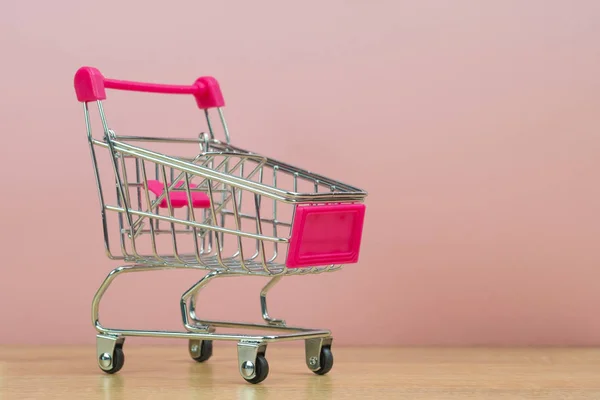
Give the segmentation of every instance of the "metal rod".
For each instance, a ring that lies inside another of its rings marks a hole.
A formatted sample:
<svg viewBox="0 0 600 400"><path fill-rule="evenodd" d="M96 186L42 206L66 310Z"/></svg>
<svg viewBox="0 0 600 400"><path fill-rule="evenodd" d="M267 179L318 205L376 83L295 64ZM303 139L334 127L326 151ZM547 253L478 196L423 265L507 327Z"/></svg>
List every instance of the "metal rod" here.
<svg viewBox="0 0 600 400"><path fill-rule="evenodd" d="M128 210L132 214L169 222L182 224L219 232L239 235L250 238L260 240L283 243L287 243L290 241L285 238L278 238L245 232L240 232L233 230L216 226L194 222L171 217L133 210ZM111 206L104 207L108 210L123 213L127 212L123 208Z"/></svg>

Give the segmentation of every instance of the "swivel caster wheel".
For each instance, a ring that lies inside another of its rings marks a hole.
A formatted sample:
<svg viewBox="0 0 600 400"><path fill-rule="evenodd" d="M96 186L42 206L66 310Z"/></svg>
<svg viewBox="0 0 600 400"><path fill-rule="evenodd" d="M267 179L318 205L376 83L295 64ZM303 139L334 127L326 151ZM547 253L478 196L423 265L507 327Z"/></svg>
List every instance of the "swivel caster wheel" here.
<svg viewBox="0 0 600 400"><path fill-rule="evenodd" d="M263 381L267 378L269 371L269 366L267 361L264 355L258 355L254 363L247 361L242 364L242 375L244 379L248 382L252 384L257 384ZM255 375L251 378L247 377L252 375L253 373Z"/></svg>
<svg viewBox="0 0 600 400"><path fill-rule="evenodd" d="M241 375L248 383L257 384L265 380L269 373L269 366L265 357L266 349L266 344L260 342L242 341L238 343L238 361L239 371Z"/></svg>
<svg viewBox="0 0 600 400"><path fill-rule="evenodd" d="M306 362L309 369L314 373L318 375L324 375L331 371L334 361L333 355L331 349L333 339L329 337L322 338L308 339L305 341L306 355Z"/></svg>
<svg viewBox="0 0 600 400"><path fill-rule="evenodd" d="M124 338L120 337L114 337L102 335L97 335L97 357L98 364L101 370L108 374L113 374L119 372L123 367L125 360L123 349Z"/></svg>
<svg viewBox="0 0 600 400"><path fill-rule="evenodd" d="M320 368L312 371L318 375L324 375L328 373L332 369L334 360L332 352L330 347L323 347L320 353L319 364Z"/></svg>
<svg viewBox="0 0 600 400"><path fill-rule="evenodd" d="M203 362L208 360L212 356L213 352L213 340L203 340L191 339L188 346L190 355L192 359L198 362Z"/></svg>

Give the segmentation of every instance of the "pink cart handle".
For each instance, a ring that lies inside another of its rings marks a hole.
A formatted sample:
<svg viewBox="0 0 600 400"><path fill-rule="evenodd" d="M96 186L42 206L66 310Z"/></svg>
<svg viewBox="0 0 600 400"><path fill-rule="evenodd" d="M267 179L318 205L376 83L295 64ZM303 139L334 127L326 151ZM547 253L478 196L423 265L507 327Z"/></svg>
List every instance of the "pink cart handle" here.
<svg viewBox="0 0 600 400"><path fill-rule="evenodd" d="M106 99L106 94L105 89L113 89L120 90L152 93L175 94L186 94L193 95L199 108L204 109L220 107L224 106L224 99L217 81L214 77L199 77L192 85L169 85L149 83L125 81L105 78L96 68L90 67L81 67L76 73L74 79L74 86L78 101L83 102L97 101Z"/></svg>

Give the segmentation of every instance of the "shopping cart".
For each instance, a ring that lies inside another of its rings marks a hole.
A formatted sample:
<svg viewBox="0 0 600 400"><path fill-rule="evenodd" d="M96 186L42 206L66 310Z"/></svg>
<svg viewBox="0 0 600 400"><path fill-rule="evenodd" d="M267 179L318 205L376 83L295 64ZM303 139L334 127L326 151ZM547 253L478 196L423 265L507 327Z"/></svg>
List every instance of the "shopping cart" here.
<svg viewBox="0 0 600 400"><path fill-rule="evenodd" d="M330 330L290 327L282 320L273 318L268 314L266 298L269 290L285 276L315 274L337 271L344 264L356 263L358 259L365 211L366 192L357 188L232 145L222 109L224 102L218 82L213 77L201 77L189 86L164 85L107 79L95 68L83 67L75 73L74 84L77 98L83 105L87 135L99 197L105 249L108 258L125 263L110 272L97 291L92 303L92 321L97 331L97 358L99 366L106 373L117 373L124 365L123 344L126 336L188 339L191 358L199 363L208 360L213 352L213 340L237 341L239 373L249 383L259 383L266 378L269 370L265 355L267 343L304 339L307 367L316 374L326 374L333 367L332 338ZM99 319L99 304L104 294L116 277L128 273L154 271L168 269L207 270L207 274L181 296L180 305L185 331L159 331L104 328ZM205 115L208 131L188 138L119 135L108 124L103 107L106 96L105 89L171 94L192 95ZM252 275L271 278L259 294L263 324L206 320L198 316L196 307L198 292L215 278ZM91 102L96 103L103 134L98 139L92 135ZM217 328L236 328L267 331L267 335L216 333ZM216 108L225 141L215 138L216 126L210 119Z"/></svg>

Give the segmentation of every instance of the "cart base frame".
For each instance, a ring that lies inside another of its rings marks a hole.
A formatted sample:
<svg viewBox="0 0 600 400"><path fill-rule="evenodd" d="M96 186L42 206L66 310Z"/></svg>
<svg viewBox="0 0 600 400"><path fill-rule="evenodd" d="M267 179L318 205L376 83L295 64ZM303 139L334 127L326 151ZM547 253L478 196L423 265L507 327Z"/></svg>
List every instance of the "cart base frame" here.
<svg viewBox="0 0 600 400"><path fill-rule="evenodd" d="M201 362L208 360L212 354L212 341L237 341L238 366L240 375L248 382L255 384L263 381L267 377L269 368L265 357L267 344L274 342L301 340L305 340L305 362L310 371L320 375L329 372L334 364L331 349L333 338L329 330L294 327L287 326L284 320L272 318L268 314L266 298L269 290L279 282L283 275L272 277L261 291L260 296L262 315L265 324L208 320L198 319L196 312L196 298L201 289L214 279L218 277L247 276L248 274L225 271L212 271L207 274L182 295L180 304L185 331L135 330L116 329L103 327L99 319L99 304L105 293L117 276L128 273L176 269L201 269L190 266L166 266L155 265L151 266L138 264L117 267L109 273L94 296L92 307L92 321L97 332L96 349L98 365L102 371L110 374L118 372L124 365L123 345L126 337L146 337L187 339L189 354L194 361ZM249 330L279 331L283 333L263 335L216 333L216 328L239 328Z"/></svg>

